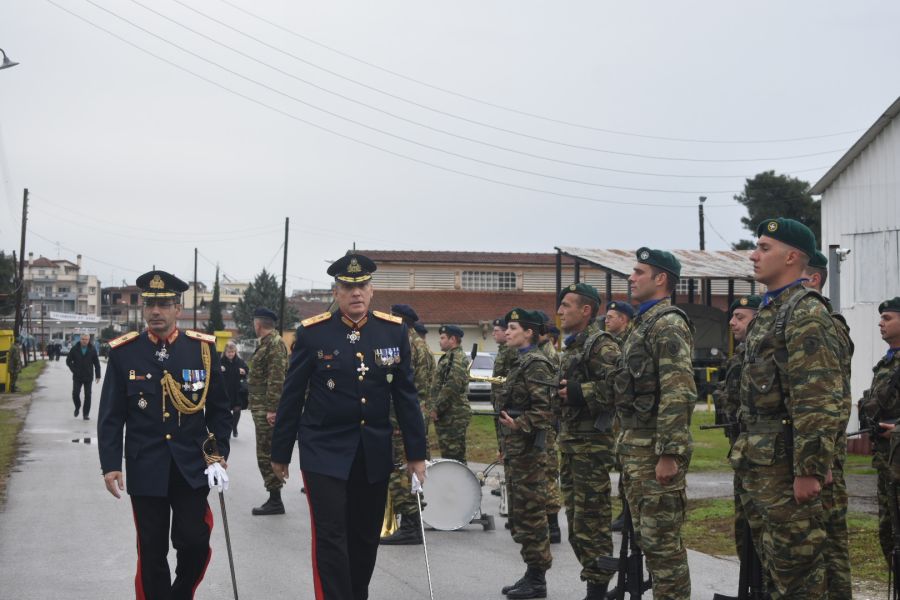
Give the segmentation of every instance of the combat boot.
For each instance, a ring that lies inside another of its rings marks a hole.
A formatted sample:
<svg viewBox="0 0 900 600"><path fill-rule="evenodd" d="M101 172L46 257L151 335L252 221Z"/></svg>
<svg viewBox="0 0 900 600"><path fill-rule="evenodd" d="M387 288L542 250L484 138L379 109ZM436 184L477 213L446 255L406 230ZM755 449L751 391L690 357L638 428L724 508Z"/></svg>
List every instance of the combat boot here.
<svg viewBox="0 0 900 600"><path fill-rule="evenodd" d="M389 536L380 538L380 544L385 545L423 545L420 518L417 512L410 515L403 515L400 526L397 531Z"/></svg>
<svg viewBox="0 0 900 600"><path fill-rule="evenodd" d="M549 538L551 544L556 544L561 543L561 531L558 520L558 513L557 513L547 515L548 519Z"/></svg>
<svg viewBox="0 0 900 600"><path fill-rule="evenodd" d="M606 598L608 583L601 584L588 581L587 584L587 593L584 600L606 600Z"/></svg>
<svg viewBox="0 0 900 600"><path fill-rule="evenodd" d="M523 584L525 582L528 572L526 569L526 573L514 583L508 586L504 586L501 590L501 594L507 595L509 592Z"/></svg>
<svg viewBox="0 0 900 600"><path fill-rule="evenodd" d="M269 492L270 494L269 499L262 505L252 509L252 515L258 516L271 515L285 514L285 509L281 497L280 489L274 489Z"/></svg>
<svg viewBox="0 0 900 600"><path fill-rule="evenodd" d="M624 525L624 516L622 512L612 521L611 526L611 532L622 532Z"/></svg>
<svg viewBox="0 0 900 600"><path fill-rule="evenodd" d="M547 594L546 585L545 572L533 567L528 567L522 584L508 591L506 595L510 599L523 599L546 598Z"/></svg>

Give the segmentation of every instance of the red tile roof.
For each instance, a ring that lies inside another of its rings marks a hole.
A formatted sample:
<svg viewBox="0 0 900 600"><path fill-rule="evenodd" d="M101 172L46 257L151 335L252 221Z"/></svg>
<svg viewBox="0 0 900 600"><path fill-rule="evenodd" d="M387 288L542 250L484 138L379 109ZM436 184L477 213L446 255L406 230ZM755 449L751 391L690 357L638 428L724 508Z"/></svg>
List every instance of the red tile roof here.
<svg viewBox="0 0 900 600"><path fill-rule="evenodd" d="M377 263L386 262L415 263L438 263L490 265L502 264L523 265L555 266L557 253L481 252L453 251L405 251L383 250L358 250L358 252L370 258ZM574 264L574 260L570 257L563 256L563 264L570 265Z"/></svg>
<svg viewBox="0 0 900 600"><path fill-rule="evenodd" d="M52 261L42 256L39 257L39 258L32 260L29 266L33 268L35 267L40 268L55 268L57 265Z"/></svg>

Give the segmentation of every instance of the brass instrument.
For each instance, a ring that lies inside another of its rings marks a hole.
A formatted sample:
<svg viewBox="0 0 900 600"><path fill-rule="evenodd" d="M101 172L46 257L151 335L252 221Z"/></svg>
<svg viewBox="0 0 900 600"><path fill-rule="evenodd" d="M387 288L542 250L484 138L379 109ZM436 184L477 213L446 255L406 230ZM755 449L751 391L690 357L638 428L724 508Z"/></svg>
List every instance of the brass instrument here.
<svg viewBox="0 0 900 600"><path fill-rule="evenodd" d="M393 507L392 495L388 492L387 497L382 527L380 537L384 538L391 535L396 532L399 527L399 523Z"/></svg>
<svg viewBox="0 0 900 600"><path fill-rule="evenodd" d="M501 385L505 383L507 377L497 376L481 376L473 375L469 374L468 379L475 382L486 382L492 384L499 384Z"/></svg>

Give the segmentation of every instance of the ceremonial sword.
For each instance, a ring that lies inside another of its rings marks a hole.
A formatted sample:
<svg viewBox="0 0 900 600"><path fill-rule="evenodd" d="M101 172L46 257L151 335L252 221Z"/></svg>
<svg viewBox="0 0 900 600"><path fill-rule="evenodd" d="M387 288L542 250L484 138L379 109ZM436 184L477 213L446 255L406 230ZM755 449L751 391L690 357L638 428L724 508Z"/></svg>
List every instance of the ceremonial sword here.
<svg viewBox="0 0 900 600"><path fill-rule="evenodd" d="M434 600L431 574L427 550L427 545L425 537L425 527L422 515L422 509L421 496L422 486L414 472L412 475L412 490L415 494L417 499L418 510L420 518L420 523L425 561L429 587L430 600Z"/></svg>
<svg viewBox="0 0 900 600"><path fill-rule="evenodd" d="M223 528L226 542L231 578L233 589L234 600L238 600L238 593L236 583L235 569L226 510L224 496L224 490L222 485L218 485L218 494L222 516ZM223 457L219 456L216 441L214 434L209 433L207 439L204 443L204 455L208 463L212 458L216 462ZM212 455L206 452L205 447L208 442L212 447Z"/></svg>

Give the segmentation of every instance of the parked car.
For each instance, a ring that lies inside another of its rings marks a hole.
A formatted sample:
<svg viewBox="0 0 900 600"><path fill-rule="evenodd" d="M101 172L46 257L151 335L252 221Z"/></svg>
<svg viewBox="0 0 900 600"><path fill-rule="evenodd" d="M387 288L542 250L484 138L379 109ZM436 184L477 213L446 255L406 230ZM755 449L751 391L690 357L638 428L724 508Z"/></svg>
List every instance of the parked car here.
<svg viewBox="0 0 900 600"><path fill-rule="evenodd" d="M493 353L479 352L475 356L470 373L471 375L488 377L492 376L495 355ZM470 381L468 385L468 399L471 401L489 401L491 393L491 384L487 382Z"/></svg>

